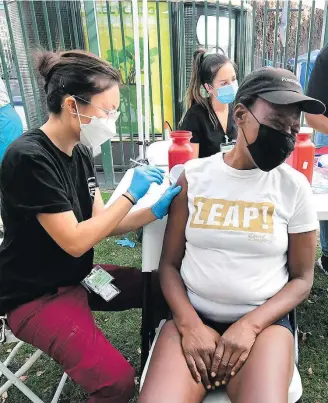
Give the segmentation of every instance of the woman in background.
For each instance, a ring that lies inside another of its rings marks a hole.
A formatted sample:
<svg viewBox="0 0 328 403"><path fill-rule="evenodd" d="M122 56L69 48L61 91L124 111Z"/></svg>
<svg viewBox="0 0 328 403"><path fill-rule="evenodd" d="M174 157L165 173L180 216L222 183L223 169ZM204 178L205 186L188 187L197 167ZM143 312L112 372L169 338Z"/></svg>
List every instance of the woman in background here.
<svg viewBox="0 0 328 403"><path fill-rule="evenodd" d="M187 112L180 124L181 130L188 130L192 132L192 137L191 141L195 158L202 158L210 156L222 150L221 144L228 144L236 138L236 129L232 113L232 107L238 87L238 83L236 77L236 72L233 64L228 57L221 53L211 54L201 49L194 52L194 62L192 75L189 87L187 91ZM202 96L202 87L207 93L207 97Z"/></svg>

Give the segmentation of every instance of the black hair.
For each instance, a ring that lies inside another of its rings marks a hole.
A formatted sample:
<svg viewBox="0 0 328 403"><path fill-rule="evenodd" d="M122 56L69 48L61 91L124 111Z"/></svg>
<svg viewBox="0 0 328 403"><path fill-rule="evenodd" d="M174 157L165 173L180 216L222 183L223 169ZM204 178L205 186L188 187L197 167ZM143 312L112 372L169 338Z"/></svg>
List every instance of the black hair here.
<svg viewBox="0 0 328 403"><path fill-rule="evenodd" d="M230 63L235 67L234 63L226 56L221 48L220 49L221 53L207 53L205 49L199 49L193 53L193 67L192 74L186 97L186 105L188 109L195 104L199 104L208 110L210 119L215 127L217 123L217 119L213 110L207 98L204 98L201 93L201 89L206 84L212 84L218 72L226 63Z"/></svg>
<svg viewBox="0 0 328 403"><path fill-rule="evenodd" d="M90 101L91 97L121 83L121 77L119 71L114 68L106 61L91 53L78 50L72 50L63 52L54 52L40 51L35 54L36 69L44 80L44 88L47 95L47 102L48 110L55 114L59 114L61 110L63 98L66 94L79 97L78 101L84 104L83 100Z"/></svg>

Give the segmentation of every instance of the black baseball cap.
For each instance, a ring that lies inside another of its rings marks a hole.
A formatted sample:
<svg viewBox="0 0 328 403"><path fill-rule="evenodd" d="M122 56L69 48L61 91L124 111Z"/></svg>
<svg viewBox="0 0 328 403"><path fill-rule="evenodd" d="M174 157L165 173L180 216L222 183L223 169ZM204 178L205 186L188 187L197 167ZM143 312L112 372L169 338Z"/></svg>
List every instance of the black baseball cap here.
<svg viewBox="0 0 328 403"><path fill-rule="evenodd" d="M245 96L257 96L273 104L282 105L286 105L297 104L302 111L312 114L323 114L326 109L325 105L320 101L304 95L301 85L294 74L288 70L280 68L264 67L252 72L243 80L236 95L235 104L239 103L241 98Z"/></svg>

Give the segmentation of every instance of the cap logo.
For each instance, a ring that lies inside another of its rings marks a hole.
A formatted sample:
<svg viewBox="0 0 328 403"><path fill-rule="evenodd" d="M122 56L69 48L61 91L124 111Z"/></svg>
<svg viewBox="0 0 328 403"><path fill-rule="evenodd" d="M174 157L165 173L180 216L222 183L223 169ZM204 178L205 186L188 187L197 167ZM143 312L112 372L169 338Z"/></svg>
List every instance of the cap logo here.
<svg viewBox="0 0 328 403"><path fill-rule="evenodd" d="M297 80L291 79L284 77L283 77L280 79L284 82L288 82L296 84L298 86L300 86L300 84Z"/></svg>

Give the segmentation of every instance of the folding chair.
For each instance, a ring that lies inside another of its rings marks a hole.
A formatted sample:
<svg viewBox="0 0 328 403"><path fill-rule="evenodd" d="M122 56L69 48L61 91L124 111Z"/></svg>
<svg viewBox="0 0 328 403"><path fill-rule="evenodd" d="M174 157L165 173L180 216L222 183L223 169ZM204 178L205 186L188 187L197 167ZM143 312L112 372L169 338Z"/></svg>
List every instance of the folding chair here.
<svg viewBox="0 0 328 403"><path fill-rule="evenodd" d="M13 385L17 387L25 396L35 403L45 403L23 383L19 378L27 372L35 362L39 359L43 352L40 350L35 351L31 357L14 373L8 369L8 365L10 364L21 348L25 343L16 338L11 331L6 325L6 317L0 317L2 324L2 339L1 344L3 345L13 343L17 343L4 362L0 362L0 376L3 375L8 379L0 389L0 397ZM57 403L61 394L68 376L64 373L51 402L52 403Z"/></svg>
<svg viewBox="0 0 328 403"><path fill-rule="evenodd" d="M167 220L165 219L160 221L156 221L144 227L142 253L142 267L144 283L143 288L142 328L142 344L141 365L143 370L140 382L140 390L141 390L145 379L152 353L161 329L167 320L162 320L156 330L153 328L151 293L151 272L158 268L162 247L165 229ZM289 315L294 334L295 346L295 358L294 375L289 390L288 403L294 403L298 402L302 395L302 385L300 376L297 368L298 356L298 332L296 320L296 310ZM224 389L219 389L208 394L203 402L206 403L231 403Z"/></svg>

